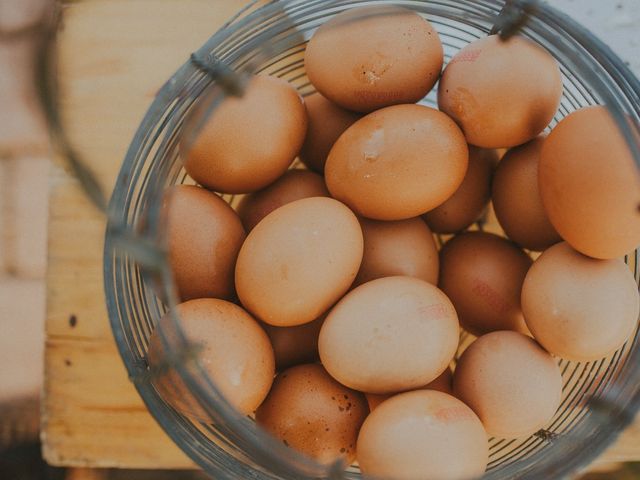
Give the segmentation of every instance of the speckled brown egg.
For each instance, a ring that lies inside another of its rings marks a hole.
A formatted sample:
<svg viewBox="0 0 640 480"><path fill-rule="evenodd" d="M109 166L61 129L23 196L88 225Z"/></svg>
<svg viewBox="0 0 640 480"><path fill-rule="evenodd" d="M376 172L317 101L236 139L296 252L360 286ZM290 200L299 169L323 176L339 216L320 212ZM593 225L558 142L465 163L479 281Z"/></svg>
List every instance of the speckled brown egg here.
<svg viewBox="0 0 640 480"><path fill-rule="evenodd" d="M435 208L449 198L461 184L467 170L468 158L468 148L461 131L449 117L434 109L419 105L397 105L379 110L360 119L345 131L332 148L325 166L325 179L332 196L345 203L359 215L376 220L397 220L415 217Z"/></svg>
<svg viewBox="0 0 640 480"><path fill-rule="evenodd" d="M208 189L226 193L245 193L255 191L265 187L283 174L299 152L305 137L307 125L307 117L302 98L293 87L284 80L266 75L259 75L250 80L242 97L230 97L224 100L203 123L202 116L209 102L205 101L187 117L181 142L181 154L187 173L196 181ZM202 123L200 132L193 130Z"/></svg>
<svg viewBox="0 0 640 480"><path fill-rule="evenodd" d="M438 274L438 253L432 233L424 222L419 218L387 222L371 220L361 218L360 222L364 239L364 251L362 263L354 284L359 285L378 278L401 275L419 278L433 284L437 284Z"/></svg>
<svg viewBox="0 0 640 480"><path fill-rule="evenodd" d="M317 318L327 310L348 290L356 276L362 259L363 245L362 231L355 215L343 204L331 198L315 197L295 201L283 206L266 216L249 234L238 255L235 280L237 293L243 305L265 323L276 326L292 326L304 324Z"/></svg>
<svg viewBox="0 0 640 480"><path fill-rule="evenodd" d="M550 222L541 200L538 184L538 164L544 140L544 136L539 136L526 144L510 149L501 160L494 177L492 191L493 206L498 221L509 238L524 248L536 251L541 251L562 240L557 232Z"/></svg>
<svg viewBox="0 0 640 480"><path fill-rule="evenodd" d="M190 394L188 388L175 370L168 368L163 339L170 345L180 345L176 330L178 326L189 343L193 345L192 355L183 354L182 358L195 358L199 364L229 403L243 414L250 414L262 403L272 384L274 373L274 355L269 339L258 323L245 311L237 305L218 299L196 299L175 306L177 325L169 314L163 316L150 337L148 359L151 371L157 375L152 377L152 382L164 399L181 413L201 421L210 421L210 417Z"/></svg>
<svg viewBox="0 0 640 480"><path fill-rule="evenodd" d="M476 335L496 330L512 330L527 332L520 304L520 293L525 276L532 262L529 256L514 244L503 238L493 234L482 232L467 232L454 237L445 244L440 253L440 269L439 286L455 306L461 325L468 331Z"/></svg>
<svg viewBox="0 0 640 480"><path fill-rule="evenodd" d="M230 206L215 194L196 186L181 185L170 188L165 195L163 209L168 248L169 261L180 298L184 300L207 297L229 299L234 296L234 269L237 256L245 237L245 232L239 218Z"/></svg>
<svg viewBox="0 0 640 480"><path fill-rule="evenodd" d="M309 169L322 174L329 153L334 143L346 129L363 115L341 108L318 93L305 97L305 105L308 117L308 126L305 141L299 155L301 160Z"/></svg>
<svg viewBox="0 0 640 480"><path fill-rule="evenodd" d="M452 385L452 380L453 376L451 368L447 368L434 380L425 386L416 390L434 390L449 394L453 394ZM369 407L370 411L372 411L384 401L392 397L393 394L384 395L378 394L370 394L365 394Z"/></svg>
<svg viewBox="0 0 640 480"><path fill-rule="evenodd" d="M343 458L349 464L355 459L357 434L368 412L367 404L363 395L340 384L330 377L321 365L315 364L294 366L278 375L268 396L256 413L256 419L259 424L286 445L303 453L323 463L329 463Z"/></svg>
<svg viewBox="0 0 640 480"><path fill-rule="evenodd" d="M581 109L570 114L555 127L544 143L539 164L539 186L543 204L551 222L563 239L580 252L591 257L606 259L620 257L640 246L640 178L629 148L617 126L605 107L596 106Z"/></svg>
<svg viewBox="0 0 640 480"><path fill-rule="evenodd" d="M321 360L328 372L341 383L362 392L381 394L405 391L421 387L434 380L447 368L458 347L459 329L456 313L449 299L435 286L416 278L397 276L378 279L359 286L347 294L329 313L321 329L318 346Z"/></svg>
<svg viewBox="0 0 640 480"><path fill-rule="evenodd" d="M364 474L377 478L391 478L399 480L420 480L425 478L443 480L466 480L478 477L484 473L488 462L488 445L487 436L482 424L475 413L461 401L448 394L432 390L419 390L398 395L384 402L368 416L361 428L357 444L357 453L359 465Z"/></svg>
<svg viewBox="0 0 640 480"><path fill-rule="evenodd" d="M395 6L369 6L358 8L353 8L339 14L323 24L313 35L307 46L305 56L305 67L309 79L319 92L332 101L346 109L363 112L369 112L390 105L417 102L429 92L439 77L443 61L443 49L437 33L430 23L413 11Z"/></svg>
<svg viewBox="0 0 640 480"><path fill-rule="evenodd" d="M423 215L424 219L433 231L437 233L456 233L465 229L478 220L486 208L491 196L491 184L493 172L499 158L497 150L489 149L483 149L469 145L469 162L467 171L461 184L455 192L441 205Z"/></svg>
<svg viewBox="0 0 640 480"><path fill-rule="evenodd" d="M522 292L522 307L528 327L538 342L551 353L569 360L582 361L598 360L614 352L628 339L637 325L639 310L638 287L631 272L621 259L598 260L587 257L573 250L567 243L563 242L548 249L535 261L524 281Z"/></svg>
<svg viewBox="0 0 640 480"><path fill-rule="evenodd" d="M275 354L276 368L280 370L299 364L314 362L318 359L318 340L319 332L324 320L324 316L305 324L292 327L275 327L264 323L263 326L271 342Z"/></svg>
<svg viewBox="0 0 640 480"><path fill-rule="evenodd" d="M510 147L527 142L539 134L553 118L559 105L562 94L562 79L557 62L547 51L532 41L516 35L505 41L496 34L476 40L467 45L454 56L444 70L438 89L438 103L440 110L451 116L462 129L469 143L486 148Z"/></svg>
<svg viewBox="0 0 640 480"><path fill-rule="evenodd" d="M247 232L251 231L259 221L274 210L286 204L303 198L316 197L328 197L329 193L324 183L324 179L319 175L309 171L296 169L287 171L284 175L275 182L264 189L244 196L237 207L238 214Z"/></svg>
<svg viewBox="0 0 640 480"><path fill-rule="evenodd" d="M464 402L476 412L489 435L504 438L516 438L529 436L545 426L552 418L560 404L562 389L562 379L560 370L552 356L530 337L511 331L496 331L480 337L467 348L457 363L453 384L455 396Z"/></svg>

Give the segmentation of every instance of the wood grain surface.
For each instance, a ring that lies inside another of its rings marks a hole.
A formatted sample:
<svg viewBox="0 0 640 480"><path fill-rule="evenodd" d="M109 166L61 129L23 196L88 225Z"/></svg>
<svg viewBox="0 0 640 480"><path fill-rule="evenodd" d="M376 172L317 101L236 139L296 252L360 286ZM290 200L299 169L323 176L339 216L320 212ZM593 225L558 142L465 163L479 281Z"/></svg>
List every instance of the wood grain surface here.
<svg viewBox="0 0 640 480"><path fill-rule="evenodd" d="M155 423L129 381L114 343L107 318L102 283L102 254L105 223L103 216L92 207L63 163L58 158L51 173L47 297L45 380L42 411L42 438L45 458L50 464L72 466L146 468L183 468L193 466ZM62 112L73 143L99 177L106 191L110 191L131 138L157 90L176 68L242 5L242 1L220 0L88 0L65 4L63 28L60 34L60 75L62 90ZM600 461L622 461L640 458L640 426L636 423L605 455Z"/></svg>
<svg viewBox="0 0 640 480"><path fill-rule="evenodd" d="M105 306L102 277L102 256L105 219L88 202L63 162L57 160L51 173L47 293L45 376L42 423L43 454L50 464L72 466L148 468L184 468L193 465L171 441L148 413L128 378L112 337ZM156 92L171 74L243 4L239 0L96 0L70 3L64 6L64 19L59 41L62 114L73 143L97 175L106 191L110 192L130 140Z"/></svg>

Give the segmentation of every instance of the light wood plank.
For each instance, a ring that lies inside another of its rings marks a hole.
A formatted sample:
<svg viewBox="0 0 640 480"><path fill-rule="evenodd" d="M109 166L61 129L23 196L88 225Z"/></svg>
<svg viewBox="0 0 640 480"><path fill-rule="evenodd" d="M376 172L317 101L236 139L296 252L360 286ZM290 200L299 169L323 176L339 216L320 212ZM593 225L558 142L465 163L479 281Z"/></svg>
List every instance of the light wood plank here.
<svg viewBox="0 0 640 480"><path fill-rule="evenodd" d="M42 424L43 453L48 462L55 465L105 467L152 468L186 468L194 465L169 439L150 416L128 379L111 334L105 307L102 278L102 258L104 219L88 202L64 164L58 158L50 177L50 203L45 371ZM131 138L156 92L171 74L218 28L241 6L243 2L228 0L95 0L66 5L59 41L63 116L74 145L98 176L106 191L110 191Z"/></svg>

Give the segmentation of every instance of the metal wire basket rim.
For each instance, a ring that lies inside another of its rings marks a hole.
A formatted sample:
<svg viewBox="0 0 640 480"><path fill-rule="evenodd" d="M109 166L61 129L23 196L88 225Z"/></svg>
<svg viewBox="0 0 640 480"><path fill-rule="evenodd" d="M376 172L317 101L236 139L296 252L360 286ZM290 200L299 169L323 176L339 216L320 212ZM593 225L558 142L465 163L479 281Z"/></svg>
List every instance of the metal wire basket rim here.
<svg viewBox="0 0 640 480"><path fill-rule="evenodd" d="M635 99L640 98L640 83L621 60L602 42L568 16L543 3L536 15L553 23L563 23L566 31L581 43L608 72L612 68L628 85L630 90L635 93ZM155 125L160 117L157 107L168 103L182 89L182 82L195 72L194 67L187 62L165 83L145 116L132 141L116 183L116 190L125 186L132 173L136 154L134 145L140 143L151 127ZM216 32L198 51L199 54L208 54L224 40L240 30L260 21L263 16L281 12L282 4L297 5L304 3L300 0L292 0L288 2L273 2L229 23ZM620 425L625 425L640 407L640 389L633 394L626 410L620 412L595 436L601 441L596 441L585 447L591 451L594 456L603 450L617 434ZM146 366L127 361L130 352L126 351L126 342L117 315L117 310L107 290L107 300L110 319L117 344L130 376L134 379ZM107 227L104 258L105 270L105 289L114 275L112 267L114 240L113 236L119 226L111 219ZM181 369L180 373L189 387L204 397L208 395L200 382L188 369ZM573 457L563 459L557 473L567 474L582 466L585 462ZM153 403L155 393L149 384L134 382L145 402ZM347 4L343 2L316 2L336 5L338 10L372 2L356 1ZM110 212L123 212L122 200L113 195L110 204ZM476 3L485 5L488 11L496 11L501 7L493 2L481 0ZM237 420L238 414L227 404L222 406L231 421ZM172 279L168 269L163 269L163 282L171 287ZM623 131L633 134L628 123L616 118ZM398 1L393 3L407 6L422 3L418 1ZM199 459L196 452L188 452L197 463ZM157 419L167 431L171 432L163 420ZM208 388L216 389L214 384L209 380ZM634 155L635 160L640 164L640 155ZM486 20L489 21L496 16L488 14ZM226 476L225 471L220 471L221 478ZM509 472L501 469L501 476ZM630 142L631 148L638 146L634 143ZM376 3L390 3L382 1Z"/></svg>

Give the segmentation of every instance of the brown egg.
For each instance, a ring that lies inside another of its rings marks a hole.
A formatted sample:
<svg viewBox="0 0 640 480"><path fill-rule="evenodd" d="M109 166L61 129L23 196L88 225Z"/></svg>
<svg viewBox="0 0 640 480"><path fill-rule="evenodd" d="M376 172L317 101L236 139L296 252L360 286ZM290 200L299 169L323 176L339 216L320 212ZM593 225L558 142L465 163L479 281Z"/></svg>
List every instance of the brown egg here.
<svg viewBox="0 0 640 480"><path fill-rule="evenodd" d="M451 300L458 314L461 325L472 334L477 335L497 330L513 330L527 332L520 305L520 293L525 276L532 262L529 256L519 248L507 240L496 235L483 232L468 232L457 236L448 241L440 251L440 268L439 287Z"/></svg>
<svg viewBox="0 0 640 480"><path fill-rule="evenodd" d="M310 169L323 174L326 160L333 145L340 135L351 125L363 115L342 109L317 92L305 98L305 104L308 117L308 126L305 141L299 155L302 162Z"/></svg>
<svg viewBox="0 0 640 480"><path fill-rule="evenodd" d="M567 243L563 242L552 247L543 253L534 263L526 277L522 291L522 307L528 327L538 342L552 354L574 361L592 361L605 357L617 350L629 337L637 325L639 310L638 287L631 272L621 259L600 260L587 257L573 250Z"/></svg>
<svg viewBox="0 0 640 480"><path fill-rule="evenodd" d="M462 355L457 364L453 382L454 394L474 410L490 435L502 438L515 438L529 436L545 426L552 418L560 404L562 392L562 380L561 373L554 359L531 338L520 333L509 331L498 331L484 335L471 344Z"/></svg>
<svg viewBox="0 0 640 480"><path fill-rule="evenodd" d="M452 394L452 382L453 374L451 368L447 367L440 376L422 388L425 389L432 390L436 390L445 393Z"/></svg>
<svg viewBox="0 0 640 480"><path fill-rule="evenodd" d="M317 318L332 306L350 287L358 271L362 259L363 245L362 232L356 217L345 205L331 198L315 197L295 201L279 208L268 215L250 232L238 255L235 278L237 293L243 305L265 323L276 326L292 326L304 324Z"/></svg>
<svg viewBox="0 0 640 480"><path fill-rule="evenodd" d="M355 459L357 434L368 413L367 403L363 395L340 384L330 377L320 364L307 364L293 367L278 375L268 396L255 414L258 424L289 446L323 463L333 462L341 458L350 463Z"/></svg>
<svg viewBox="0 0 640 480"><path fill-rule="evenodd" d="M399 220L417 216L438 206L451 196L460 185L466 173L468 161L468 149L462 133L451 119L437 110L419 105L397 105L374 112L360 119L345 131L332 148L325 167L325 179L332 196L344 202L354 211L364 217L380 220Z"/></svg>
<svg viewBox="0 0 640 480"><path fill-rule="evenodd" d="M251 231L259 221L274 210L285 204L304 198L324 196L329 198L329 193L321 176L306 170L296 170L288 171L274 183L259 191L249 194L242 198L237 208L238 213L247 232Z"/></svg>
<svg viewBox="0 0 640 480"><path fill-rule="evenodd" d="M497 151L492 149L483 149L469 145L469 163L467 171L462 183L454 193L441 205L423 215L424 219L433 231L439 233L456 233L467 228L480 217L486 208L491 196L491 181L495 165L498 161Z"/></svg>
<svg viewBox="0 0 640 480"><path fill-rule="evenodd" d="M305 324L292 327L277 327L266 324L262 324L271 341L275 356L276 367L279 371L298 364L314 362L318 359L318 340L319 332L324 320L324 316Z"/></svg>
<svg viewBox="0 0 640 480"><path fill-rule="evenodd" d="M378 278L401 275L419 278L433 284L437 284L438 276L438 252L431 232L425 223L419 218L405 220L386 222L371 220L361 218L360 222L364 239L364 251L362 263L354 284L359 285Z"/></svg>
<svg viewBox="0 0 640 480"><path fill-rule="evenodd" d="M532 41L520 36L511 37L508 41L501 40L496 34L472 42L455 55L444 70L438 89L438 103L440 110L451 116L462 129L468 142L474 145L487 148L511 147L531 140L543 130L553 118L559 105L562 94L562 80L557 62L547 51Z"/></svg>
<svg viewBox="0 0 640 480"><path fill-rule="evenodd" d="M196 108L186 121L185 132L181 141L181 153L187 173L197 182L209 189L227 193L247 193L266 187L285 172L298 153L303 143L307 126L307 118L303 100L294 88L284 80L274 77L260 75L253 77L242 98L232 97L225 99L205 122L195 138L193 130L201 121L203 108Z"/></svg>
<svg viewBox="0 0 640 480"><path fill-rule="evenodd" d="M425 478L443 480L466 480L481 476L485 471L488 461L488 445L486 433L476 414L462 402L448 394L432 390L419 390L395 396L382 404L367 417L359 433L357 445L357 454L359 465L363 473L378 478L392 478L396 480L420 480Z"/></svg>
<svg viewBox="0 0 640 480"><path fill-rule="evenodd" d="M447 368L433 381L423 387L419 388L421 390L434 390L449 394L452 394L452 381L453 375L451 369ZM370 411L373 411L379 404L393 396L393 394L384 395L378 394L370 394L365 394L369 407Z"/></svg>
<svg viewBox="0 0 640 480"><path fill-rule="evenodd" d="M362 285L349 292L329 313L321 329L318 344L321 361L329 373L342 384L363 392L380 394L411 390L423 386L436 378L447 368L458 346L459 328L455 310L448 298L435 286L416 278L396 276L377 279Z"/></svg>
<svg viewBox="0 0 640 480"><path fill-rule="evenodd" d="M563 238L575 249L588 256L605 259L620 257L637 248L640 243L640 183L637 169L629 149L612 118L604 107L594 106L573 112L559 123L544 142L539 165L539 185L542 201L552 224Z"/></svg>
<svg viewBox="0 0 640 480"><path fill-rule="evenodd" d="M431 90L439 77L443 61L443 49L437 33L430 23L413 11L395 6L369 6L347 10L337 15L321 26L313 35L307 46L305 56L305 68L310 81L322 95L346 109L363 112L369 112L390 105L417 102Z"/></svg>
<svg viewBox="0 0 640 480"><path fill-rule="evenodd" d="M181 300L206 297L229 299L234 296L234 270L237 256L245 237L245 232L239 218L230 206L215 194L196 186L181 185L170 188L165 195L163 208L168 248L169 261Z"/></svg>
<svg viewBox="0 0 640 480"><path fill-rule="evenodd" d="M269 339L258 323L246 311L234 304L220 299L196 299L175 306L178 325L186 339L193 345L193 354L173 351L173 355L186 360L195 357L210 379L230 403L243 414L250 414L262 403L272 384L274 372L274 355ZM180 345L174 321L168 314L161 318L150 338L148 360L152 375L152 383L165 400L181 413L201 421L211 421L209 416L191 395L177 371L169 367L164 342L171 346Z"/></svg>
<svg viewBox="0 0 640 480"><path fill-rule="evenodd" d="M540 155L544 141L544 136L540 136L525 144L511 149L504 155L494 175L492 191L493 206L497 219L509 238L524 248L536 251L541 251L562 240L557 232L550 222L543 206L538 185L538 166Z"/></svg>

